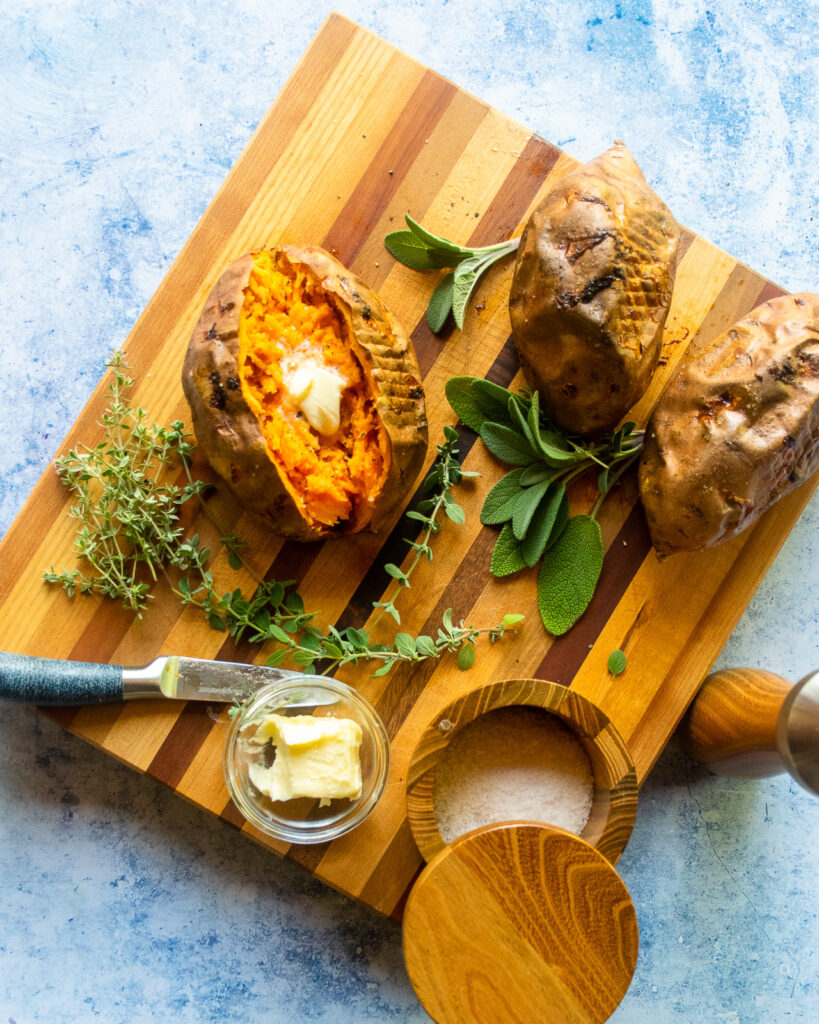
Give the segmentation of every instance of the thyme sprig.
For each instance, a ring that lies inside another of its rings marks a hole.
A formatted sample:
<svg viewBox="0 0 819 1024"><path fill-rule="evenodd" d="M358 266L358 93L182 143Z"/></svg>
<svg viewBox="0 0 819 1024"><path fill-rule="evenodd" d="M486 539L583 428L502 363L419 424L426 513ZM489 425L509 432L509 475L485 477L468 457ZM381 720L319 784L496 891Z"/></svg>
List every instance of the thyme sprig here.
<svg viewBox="0 0 819 1024"><path fill-rule="evenodd" d="M431 297L427 308L427 320L431 331L436 334L442 329L451 312L458 328L462 329L467 305L479 279L494 264L516 250L520 242L518 238L483 247L467 247L451 242L428 231L407 214L405 218L409 230L391 232L385 236L384 243L391 255L400 262L414 270L423 272L454 268L442 278Z"/></svg>
<svg viewBox="0 0 819 1024"><path fill-rule="evenodd" d="M384 675L398 663L414 663L457 652L459 668L466 669L474 663L476 642L484 635L493 643L515 628L523 616L507 615L496 625L480 628L454 621L451 608L445 612L435 637L398 632L389 644L373 642L367 629L329 627L325 632L318 625L319 612L305 611L303 599L289 581L263 581L242 556L247 544L234 533L222 532L202 494L208 485L191 473L191 456L196 447L179 420L164 428L151 422L142 407L131 408L125 394L133 384L122 352L114 352L108 364L112 372L107 409L103 415L104 439L91 449L80 444L56 461L58 475L75 497L69 514L80 522L73 547L82 568L46 571L42 579L63 586L71 597L77 592L120 599L126 608L140 618L148 606L153 583L162 575L183 604L200 608L212 628L249 641L275 645L266 663L278 666L287 658L307 671L330 672L343 665L371 661L379 662L375 675ZM400 625L396 603L422 559L433 560L432 537L441 530L441 513L457 524L465 521L464 512L451 493L454 487L475 474L464 471L458 462L458 433L448 426L423 489L428 496L407 517L424 525L419 538L405 540L414 555L405 570L390 562L384 568L396 585L384 601L373 602L372 630L387 613ZM245 569L257 585L248 598L239 587L221 595L215 589L210 550L202 545L199 535L186 536L180 521L181 506L194 497L218 530L232 570ZM184 470L183 485L174 482Z"/></svg>

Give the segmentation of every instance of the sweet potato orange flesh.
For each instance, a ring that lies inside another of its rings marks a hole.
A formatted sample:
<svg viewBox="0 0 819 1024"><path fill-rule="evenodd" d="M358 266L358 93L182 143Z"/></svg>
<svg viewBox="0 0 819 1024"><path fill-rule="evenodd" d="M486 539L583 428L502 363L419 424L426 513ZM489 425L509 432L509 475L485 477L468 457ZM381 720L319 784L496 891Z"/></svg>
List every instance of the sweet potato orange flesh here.
<svg viewBox="0 0 819 1024"><path fill-rule="evenodd" d="M390 455L388 438L380 421L361 366L344 335L346 324L317 284L298 269L274 264L270 251L255 253L239 321L239 374L243 396L257 420L270 457L288 491L308 522L329 526L355 519L376 501L388 474ZM320 435L306 420L283 382L283 366L309 360L337 373L344 380L339 431L329 436Z"/></svg>

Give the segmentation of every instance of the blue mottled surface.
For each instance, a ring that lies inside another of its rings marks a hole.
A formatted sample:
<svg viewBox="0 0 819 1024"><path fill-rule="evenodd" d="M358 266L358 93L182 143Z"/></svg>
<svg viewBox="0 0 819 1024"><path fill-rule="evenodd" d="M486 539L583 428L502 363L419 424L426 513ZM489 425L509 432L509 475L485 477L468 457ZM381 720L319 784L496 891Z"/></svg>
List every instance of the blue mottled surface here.
<svg viewBox="0 0 819 1024"><path fill-rule="evenodd" d="M10 523L97 381L109 348L122 341L331 5L259 0L148 3L4 0L0 13L0 283L5 331L0 346L0 531ZM346 1022L426 1020L403 973L398 930L246 841L229 828L60 730L27 708L8 706L0 721L0 1021ZM622 136L680 220L791 290L819 288L817 256L818 3L671 0L667 2L384 0L336 4L347 14L584 160ZM819 1019L817 880L819 876L819 804L785 778L747 784L711 778L687 762L672 743L643 790L637 825L620 867L638 908L642 949L633 985L613 1019L617 1024L815 1024ZM794 678L817 666L819 501L812 501L720 658L720 664L758 664Z"/></svg>

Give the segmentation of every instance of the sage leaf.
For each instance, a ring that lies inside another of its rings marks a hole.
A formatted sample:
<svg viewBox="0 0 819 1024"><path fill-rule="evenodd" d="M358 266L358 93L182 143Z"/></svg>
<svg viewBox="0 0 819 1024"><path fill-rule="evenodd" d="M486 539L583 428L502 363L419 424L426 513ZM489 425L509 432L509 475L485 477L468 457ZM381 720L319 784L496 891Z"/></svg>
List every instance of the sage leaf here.
<svg viewBox="0 0 819 1024"><path fill-rule="evenodd" d="M533 463L523 469L520 479L521 486L530 486L552 478L554 473L552 468L547 468L538 463Z"/></svg>
<svg viewBox="0 0 819 1024"><path fill-rule="evenodd" d="M539 504L524 538L522 546L522 553L527 566L533 566L539 561L545 550L555 524L559 510L566 495L565 485L560 481L549 485L548 491L544 499Z"/></svg>
<svg viewBox="0 0 819 1024"><path fill-rule="evenodd" d="M413 270L420 272L439 270L452 264L446 262L410 231L401 230L389 233L385 237L384 242L385 246L392 256L399 262Z"/></svg>
<svg viewBox="0 0 819 1024"><path fill-rule="evenodd" d="M499 525L511 519L514 512L515 503L520 491L523 469L517 469L509 472L494 485L485 498L480 515L480 521L485 525Z"/></svg>
<svg viewBox="0 0 819 1024"><path fill-rule="evenodd" d="M479 406L477 398L472 386L475 379L466 375L449 378L445 386L445 393L450 406L464 425L479 433L487 417Z"/></svg>
<svg viewBox="0 0 819 1024"><path fill-rule="evenodd" d="M626 670L627 661L625 653L622 650L618 649L611 653L608 659L608 671L615 676L622 674Z"/></svg>
<svg viewBox="0 0 819 1024"><path fill-rule="evenodd" d="M435 289L430 299L427 310L427 322L432 333L437 334L445 324L453 307L453 296L454 272L450 271L439 283Z"/></svg>
<svg viewBox="0 0 819 1024"><path fill-rule="evenodd" d="M490 565L490 572L496 577L505 577L521 570L526 567L521 550L520 544L515 537L510 523L506 523L503 527L493 550Z"/></svg>
<svg viewBox="0 0 819 1024"><path fill-rule="evenodd" d="M473 666L475 659L475 648L471 643L466 642L459 649L457 660L458 668L464 672Z"/></svg>
<svg viewBox="0 0 819 1024"><path fill-rule="evenodd" d="M476 404L485 414L487 419L511 426L512 422L508 412L509 396L508 390L488 380L479 378L473 378L472 389Z"/></svg>
<svg viewBox="0 0 819 1024"><path fill-rule="evenodd" d="M563 635L572 627L586 610L594 594L602 567L604 552L600 525L589 515L577 515L570 518L558 542L544 554L538 577L538 606L543 624L547 631L555 636Z"/></svg>
<svg viewBox="0 0 819 1024"><path fill-rule="evenodd" d="M570 517L570 509L568 496L564 486L564 491L546 547L547 550L555 545L560 538L567 524Z"/></svg>
<svg viewBox="0 0 819 1024"><path fill-rule="evenodd" d="M463 329L464 316L468 302L480 276L485 258L478 256L472 256L459 263L454 272L453 281L453 299L452 310L455 321L459 329Z"/></svg>
<svg viewBox="0 0 819 1024"><path fill-rule="evenodd" d="M512 421L513 426L526 440L534 452L537 451L538 445L535 439L536 435L531 431L526 416L522 411L519 403L513 395L508 404L508 407Z"/></svg>
<svg viewBox="0 0 819 1024"><path fill-rule="evenodd" d="M528 488L522 489L515 503L512 522L513 532L517 540L522 541L526 534L535 513L541 501L545 496L549 486L549 482L543 482Z"/></svg>
<svg viewBox="0 0 819 1024"><path fill-rule="evenodd" d="M405 220L412 235L431 249L460 258L473 256L473 250L466 248L434 234L426 229L409 215L405 213ZM450 262L445 266L454 266L456 262Z"/></svg>
<svg viewBox="0 0 819 1024"><path fill-rule="evenodd" d="M488 449L501 460L511 465L524 466L536 461L538 457L526 440L518 433L511 428L501 424L490 422L485 422L480 431L481 438Z"/></svg>

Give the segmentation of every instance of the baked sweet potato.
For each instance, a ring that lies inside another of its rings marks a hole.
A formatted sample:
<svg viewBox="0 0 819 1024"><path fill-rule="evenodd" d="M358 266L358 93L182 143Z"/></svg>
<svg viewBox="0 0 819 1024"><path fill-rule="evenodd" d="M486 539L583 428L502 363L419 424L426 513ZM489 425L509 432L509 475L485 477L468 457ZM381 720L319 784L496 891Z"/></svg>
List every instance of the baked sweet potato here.
<svg viewBox="0 0 819 1024"><path fill-rule="evenodd" d="M191 410L196 437L218 475L223 477L242 504L275 532L289 538L307 541L378 528L411 486L422 465L427 447L427 425L421 376L411 341L377 295L319 247L284 245L243 256L224 273L211 292L190 341L183 368L183 388Z"/></svg>
<svg viewBox="0 0 819 1024"><path fill-rule="evenodd" d="M819 294L787 295L762 304L711 343L683 360L661 397L649 423L639 469L639 487L655 549L660 555L709 547L738 534L819 467Z"/></svg>
<svg viewBox="0 0 819 1024"><path fill-rule="evenodd" d="M667 207L647 184L639 168L624 144L618 142L608 151L560 179L528 221L521 240L510 295L510 309L513 337L528 382L540 392L541 406L555 423L572 432L590 437L615 427L646 389L658 362L674 279L679 228Z"/></svg>

